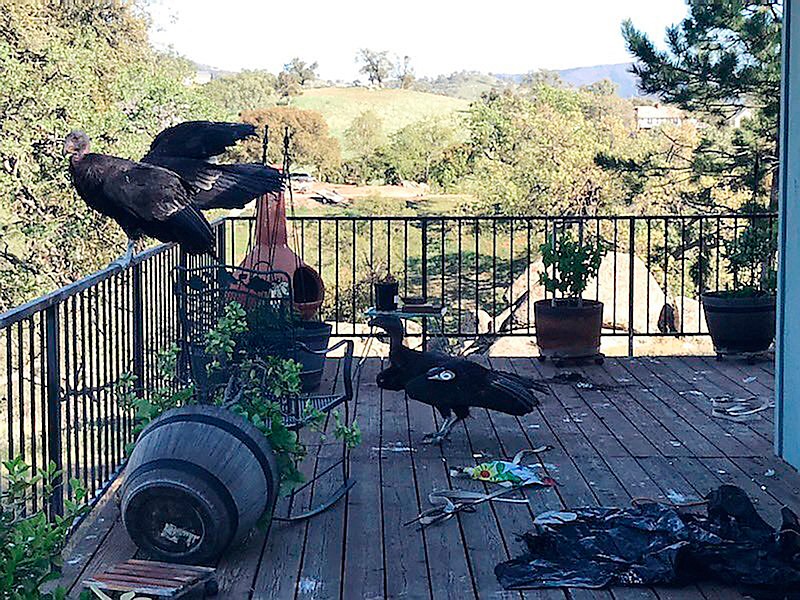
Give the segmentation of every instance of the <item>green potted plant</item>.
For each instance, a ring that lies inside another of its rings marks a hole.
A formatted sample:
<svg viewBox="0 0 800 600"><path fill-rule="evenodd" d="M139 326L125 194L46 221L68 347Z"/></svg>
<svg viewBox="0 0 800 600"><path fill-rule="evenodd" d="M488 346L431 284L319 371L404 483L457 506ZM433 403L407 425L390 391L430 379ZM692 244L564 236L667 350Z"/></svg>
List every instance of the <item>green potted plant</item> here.
<svg viewBox="0 0 800 600"><path fill-rule="evenodd" d="M750 355L762 353L768 350L774 340L776 320L776 276L775 263L776 243L774 225L766 218L753 218L736 239L725 243L724 252L733 282L733 289L718 290L705 292L701 296L706 321L718 361L723 355L738 354Z"/></svg>
<svg viewBox="0 0 800 600"><path fill-rule="evenodd" d="M245 345L254 353L262 356L277 355L295 360L302 365L301 378L303 391L312 391L319 387L324 369L325 355L306 351L319 351L327 349L332 331L332 325L323 321L302 319L300 314L288 303L277 301L263 301L257 305L249 307L246 313L247 330L239 342ZM298 348L297 341L303 346Z"/></svg>
<svg viewBox="0 0 800 600"><path fill-rule="evenodd" d="M566 232L557 237L553 236L540 246L544 270L540 275L540 282L554 297L535 302L534 307L535 328L541 361L548 357L556 360L583 358L593 358L601 363L600 338L602 326L603 305L600 301L582 299L582 295L590 279L597 275L606 248L598 241L578 239L572 232Z"/></svg>
<svg viewBox="0 0 800 600"><path fill-rule="evenodd" d="M382 273L373 270L371 277L373 284L375 299L375 306L378 311L384 311L388 312L397 310L399 297L399 284L395 277L387 271Z"/></svg>

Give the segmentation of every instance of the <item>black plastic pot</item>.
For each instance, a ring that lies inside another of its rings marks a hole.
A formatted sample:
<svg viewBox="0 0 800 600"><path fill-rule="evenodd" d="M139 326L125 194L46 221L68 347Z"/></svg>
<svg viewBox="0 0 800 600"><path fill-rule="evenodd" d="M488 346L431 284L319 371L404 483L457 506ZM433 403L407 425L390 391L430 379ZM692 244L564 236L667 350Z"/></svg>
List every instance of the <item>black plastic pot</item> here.
<svg viewBox="0 0 800 600"><path fill-rule="evenodd" d="M327 349L332 331L332 325L328 323L315 321L301 321L282 329L266 328L251 332L250 348L262 355L270 355L293 359L301 364L303 368L301 372L302 389L306 392L316 390L320 385L325 363L325 356L315 354L298 349L293 349L296 341L310 349L317 351Z"/></svg>
<svg viewBox="0 0 800 600"><path fill-rule="evenodd" d="M776 296L766 294L755 296L740 296L724 291L716 291L703 294L701 298L707 326L712 339L715 352L719 355L734 354L755 354L767 351L774 340L776 321Z"/></svg>
<svg viewBox="0 0 800 600"><path fill-rule="evenodd" d="M320 351L328 348L332 330L332 325L324 322L306 321L298 325L295 332L296 339L311 350ZM304 366L301 375L303 391L312 391L317 389L321 383L325 362L325 355L320 355L298 350L293 358Z"/></svg>
<svg viewBox="0 0 800 600"><path fill-rule="evenodd" d="M399 291L399 287L398 282L380 282L374 284L376 309L380 311L392 311L397 310L397 302Z"/></svg>
<svg viewBox="0 0 800 600"><path fill-rule="evenodd" d="M571 299L558 299L555 304L549 299L534 302L534 314L537 342L541 358L549 357L556 359L587 358L600 358L600 342L602 326L603 303L592 300L583 300L581 304Z"/></svg>

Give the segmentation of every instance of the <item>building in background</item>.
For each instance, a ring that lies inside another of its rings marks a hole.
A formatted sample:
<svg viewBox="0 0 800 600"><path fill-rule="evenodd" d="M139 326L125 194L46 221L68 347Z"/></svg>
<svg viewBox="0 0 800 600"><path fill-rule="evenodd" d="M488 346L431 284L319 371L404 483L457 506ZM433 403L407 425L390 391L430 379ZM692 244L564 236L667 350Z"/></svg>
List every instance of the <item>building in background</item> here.
<svg viewBox="0 0 800 600"><path fill-rule="evenodd" d="M657 103L653 105L643 105L635 107L637 124L638 129L652 129L667 124L680 125L684 120L684 113L679 109L672 106Z"/></svg>

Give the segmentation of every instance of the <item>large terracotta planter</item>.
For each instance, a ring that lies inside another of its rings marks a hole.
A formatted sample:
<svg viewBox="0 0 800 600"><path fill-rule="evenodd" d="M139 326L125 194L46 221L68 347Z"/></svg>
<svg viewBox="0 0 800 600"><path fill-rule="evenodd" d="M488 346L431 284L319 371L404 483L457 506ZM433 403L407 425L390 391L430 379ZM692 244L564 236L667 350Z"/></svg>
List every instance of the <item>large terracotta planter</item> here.
<svg viewBox="0 0 800 600"><path fill-rule="evenodd" d="M592 300L583 300L579 305L576 300L566 299L556 300L555 304L549 299L535 301L534 313L537 342L541 358L565 359L588 358L601 359L600 348L600 341L602 326L603 303Z"/></svg>
<svg viewBox="0 0 800 600"><path fill-rule="evenodd" d="M754 296L740 296L722 291L704 293L701 298L707 326L712 339L714 349L718 356L733 354L757 354L767 351L774 340L776 321L776 297L769 294Z"/></svg>

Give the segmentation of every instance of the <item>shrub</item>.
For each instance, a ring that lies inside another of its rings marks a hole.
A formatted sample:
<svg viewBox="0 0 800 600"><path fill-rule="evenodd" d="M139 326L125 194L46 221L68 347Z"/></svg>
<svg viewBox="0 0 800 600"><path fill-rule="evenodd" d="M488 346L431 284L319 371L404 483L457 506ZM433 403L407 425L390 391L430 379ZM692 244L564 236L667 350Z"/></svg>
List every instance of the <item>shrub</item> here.
<svg viewBox="0 0 800 600"><path fill-rule="evenodd" d="M590 279L597 276L605 251L604 247L600 242L584 241L575 237L574 234L565 232L558 236L551 236L548 241L540 245L540 249L545 270L540 275L540 282L544 285L546 290L552 293L560 292L566 297L580 301ZM553 273L547 272L551 268L555 269Z"/></svg>
<svg viewBox="0 0 800 600"><path fill-rule="evenodd" d="M26 511L34 491L40 487L44 490L43 499L51 496L60 474L53 463L31 476L30 468L20 457L2 463L7 472L7 481L0 495L0 600L58 600L66 598L66 591L60 588L50 592L41 591L43 584L58 578L61 565L61 554L69 531L75 519L87 510L84 501L86 494L78 479L70 482L76 501L67 499L63 516L55 515L49 521L43 509L31 514Z"/></svg>

